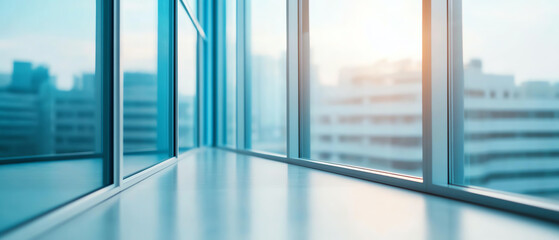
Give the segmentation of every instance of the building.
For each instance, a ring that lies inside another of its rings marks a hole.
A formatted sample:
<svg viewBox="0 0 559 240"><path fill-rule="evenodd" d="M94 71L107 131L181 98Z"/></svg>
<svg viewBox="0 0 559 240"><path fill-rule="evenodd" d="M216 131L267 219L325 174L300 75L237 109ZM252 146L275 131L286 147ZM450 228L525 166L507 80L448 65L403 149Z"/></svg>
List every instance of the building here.
<svg viewBox="0 0 559 240"><path fill-rule="evenodd" d="M559 85L546 81L530 81L516 84L514 76L483 73L481 60L474 60L464 67L464 94L463 98L464 118L464 161L457 161L456 169L460 169L463 175L462 184L471 185L511 192L559 198ZM311 106L311 156L316 159L415 176L420 176L422 169L422 141L421 64L409 61L389 62L383 61L372 66L347 69L341 74L339 83L334 86L321 86L313 90Z"/></svg>
<svg viewBox="0 0 559 240"><path fill-rule="evenodd" d="M32 62L14 62L14 69L11 83L0 90L0 138L0 146L2 157L18 157L22 152L28 155L47 155L69 153L83 153L100 152L102 141L101 110L102 106L100 95L100 86L95 79L95 74L85 74L75 79L74 89L68 90L60 90L54 85L53 76L48 75L48 68L44 66L33 67Z"/></svg>
<svg viewBox="0 0 559 240"><path fill-rule="evenodd" d="M338 163L401 173L414 176L421 176L422 142L421 65L417 62L407 61L391 62L383 61L367 67L349 68L342 71L337 85L322 85L315 80L312 84L310 109L311 125L311 158Z"/></svg>
<svg viewBox="0 0 559 240"><path fill-rule="evenodd" d="M13 93L5 88L0 90L0 148L1 157L15 157L21 155L23 151L27 154L40 154L39 148L41 144L37 144L36 135L39 130L40 116L38 109L39 98L36 94L26 93Z"/></svg>

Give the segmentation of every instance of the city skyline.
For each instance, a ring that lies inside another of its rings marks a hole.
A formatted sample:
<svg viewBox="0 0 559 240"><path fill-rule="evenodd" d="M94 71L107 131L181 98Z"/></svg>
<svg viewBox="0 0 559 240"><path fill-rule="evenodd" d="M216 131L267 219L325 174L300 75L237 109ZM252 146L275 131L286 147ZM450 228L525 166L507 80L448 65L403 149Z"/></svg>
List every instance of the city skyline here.
<svg viewBox="0 0 559 240"><path fill-rule="evenodd" d="M2 74L10 77L4 86L0 86L0 135L9 141L0 141L0 158L13 157L23 153L27 155L37 155L71 153L101 152L101 119L102 111L100 82L96 80L94 73L83 73L79 76L74 77L73 87L69 89L59 89L53 82L57 78L49 74L49 68L44 65L36 65L31 62L13 61L15 71L10 74ZM157 133L157 122L158 116L156 92L157 86L156 74L141 72L124 72L123 77L124 87L124 140L127 151L134 151L140 149L148 149L158 143L154 137ZM179 94L179 102L181 106L190 110L180 113L180 127L183 132L188 132L193 126L191 111L195 100L192 95ZM194 141L187 136L181 136L181 142L188 146Z"/></svg>

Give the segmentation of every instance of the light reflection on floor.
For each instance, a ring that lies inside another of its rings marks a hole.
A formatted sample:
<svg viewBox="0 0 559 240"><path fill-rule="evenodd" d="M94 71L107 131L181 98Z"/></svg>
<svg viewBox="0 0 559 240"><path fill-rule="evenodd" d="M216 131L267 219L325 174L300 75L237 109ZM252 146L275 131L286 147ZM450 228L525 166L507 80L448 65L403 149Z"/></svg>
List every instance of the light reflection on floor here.
<svg viewBox="0 0 559 240"><path fill-rule="evenodd" d="M415 192L287 164L232 153L221 150L206 149L200 150L159 173L43 235L43 239L354 239L480 239L559 239L559 227L553 224L495 210Z"/></svg>

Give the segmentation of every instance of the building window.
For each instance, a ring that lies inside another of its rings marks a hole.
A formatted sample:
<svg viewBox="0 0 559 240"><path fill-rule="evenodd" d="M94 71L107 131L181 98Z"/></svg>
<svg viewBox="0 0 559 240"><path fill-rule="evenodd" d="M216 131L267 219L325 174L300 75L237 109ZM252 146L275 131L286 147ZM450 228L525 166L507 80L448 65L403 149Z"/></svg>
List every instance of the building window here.
<svg viewBox="0 0 559 240"><path fill-rule="evenodd" d="M177 45L177 69L178 95L177 99L178 109L178 140L179 154L197 145L197 137L194 133L197 124L195 106L198 102L197 97L197 53L198 35L195 28L184 9L182 8L181 3L177 1Z"/></svg>
<svg viewBox="0 0 559 240"><path fill-rule="evenodd" d="M465 91L463 96L454 95L454 116L463 117L463 125L458 121L454 121L453 134L454 141L453 148L454 155L451 163L451 184L478 187L512 193L529 195L559 201L559 145L555 144L557 136L552 127L558 124L556 116L559 111L559 105L554 97L554 81L559 78L559 69L549 67L546 63L559 61L559 35L551 33L554 26L550 22L559 22L559 16L553 11L547 10L559 7L557 1L539 1L535 3L523 1L509 1L504 11L501 5L483 1L462 1L462 33L454 31L454 39L460 39L464 47L453 49L455 62L467 62L473 59L478 63L475 69L465 65L463 71L465 75L453 78L454 86L461 85L460 81L471 88L480 88L491 86L491 98L496 98L496 91L504 91L503 98L509 98L509 93L513 93L515 101L489 101L471 98ZM528 6L532 12L538 12L538 17L524 14ZM514 49L514 54L501 54ZM518 16L514 20L506 16ZM518 22L530 22L530 24L518 24ZM498 17L494 12L502 12Z"/></svg>
<svg viewBox="0 0 559 240"><path fill-rule="evenodd" d="M104 119L95 117L107 112L110 108L102 104L105 96L103 89L103 71L96 66L96 59L102 59L102 43L98 41L108 29L103 29L102 19L97 16L104 16L96 0L83 0L63 3L59 1L1 1L0 6L0 43L0 139L0 234L18 225L112 183L109 170L110 159L104 157L107 150L104 146L105 133L109 131L103 123ZM95 131L87 132L75 131L81 125L95 126ZM86 141L73 142L77 136ZM87 116L81 113L87 108Z"/></svg>
<svg viewBox="0 0 559 240"><path fill-rule="evenodd" d="M171 131L169 121L171 110L170 97L171 73L169 69L171 57L168 41L170 36L169 8L169 1L159 0L121 0L120 5L120 67L123 86L124 117L123 125L126 130L130 127L155 127L155 130L123 131L124 165L124 175L129 176L169 158L171 154L169 135ZM142 54L138 57L138 48Z"/></svg>
<svg viewBox="0 0 559 240"><path fill-rule="evenodd" d="M331 148L328 142L312 139L310 143L310 158L314 160L331 161L366 168L388 171L411 176L422 177L422 145L415 142L422 137L422 2L415 0L386 1L382 0L363 0L351 1L351 4L328 0L324 1L309 0L309 38L310 51L309 55L310 91L310 119L315 120L310 123L310 134L332 135L345 146L341 148ZM326 112L335 114L334 122L325 121L320 117ZM323 158L326 153L340 157L336 160ZM401 164L397 161L402 158L411 159L409 163ZM351 150L360 152L359 156L343 152ZM382 161L372 161L368 159L382 159Z"/></svg>
<svg viewBox="0 0 559 240"><path fill-rule="evenodd" d="M286 112L287 97L286 92L286 40L287 36L286 27L286 2L282 0L266 0L262 1L248 1L246 8L247 20L246 27L250 35L246 36L249 44L245 44L247 54L245 63L249 66L250 71L246 73L245 79L248 91L246 93L247 106L245 119L249 121L246 134L248 148L255 150L281 154L286 154L287 129Z"/></svg>

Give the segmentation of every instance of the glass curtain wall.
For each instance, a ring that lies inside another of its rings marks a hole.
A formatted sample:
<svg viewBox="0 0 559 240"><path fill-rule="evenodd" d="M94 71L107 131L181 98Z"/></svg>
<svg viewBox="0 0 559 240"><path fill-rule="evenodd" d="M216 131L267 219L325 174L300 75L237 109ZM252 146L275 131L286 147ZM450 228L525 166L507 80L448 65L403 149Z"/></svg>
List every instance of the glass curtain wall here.
<svg viewBox="0 0 559 240"><path fill-rule="evenodd" d="M68 203L113 183L115 160L123 165L123 178L148 168L173 156L174 114L173 108L177 106L179 145L188 149L195 146L196 127L197 49L198 34L185 9L177 7L178 20L173 12L178 1L154 0L120 0L120 12L112 12L113 2L102 0L70 0L48 1L31 0L23 2L7 1L0 3L0 22L9 24L0 24L0 235ZM123 114L123 159L113 159L115 140L113 111ZM114 91L113 50L119 52L120 77L123 87L123 108L119 109L113 98ZM112 29L115 15L119 15L120 42L114 42ZM179 22L178 51L174 60L175 18ZM177 79L172 71L178 58Z"/></svg>
<svg viewBox="0 0 559 240"><path fill-rule="evenodd" d="M422 0L353 0L349 1L309 0L309 30L310 60L308 76L310 107L310 158L317 160L391 172L418 177L422 175Z"/></svg>
<svg viewBox="0 0 559 240"><path fill-rule="evenodd" d="M111 161L108 155L111 129L106 124L109 115L107 83L109 79L104 78L104 71L103 34L108 30L103 28L105 15L103 1L87 0L80 1L66 0L52 1L31 0L27 1L3 1L0 6L0 49L0 234L66 203L112 183Z"/></svg>
<svg viewBox="0 0 559 240"><path fill-rule="evenodd" d="M198 34L192 22L184 8L181 2L183 0L176 0L177 16L177 65L178 97L177 101L178 107L178 133L179 154L197 145L197 136L196 131L197 127L197 116L196 112L197 106L197 52ZM196 1L188 1L184 4L189 4Z"/></svg>
<svg viewBox="0 0 559 240"><path fill-rule="evenodd" d="M287 126L286 113L286 39L287 35L286 16L286 2L282 0L275 0L257 1L245 0L246 38L246 55L245 98L247 108L245 114L246 144L248 149L286 155Z"/></svg>
<svg viewBox="0 0 559 240"><path fill-rule="evenodd" d="M454 21L458 27L454 28L452 33L455 40L452 44L454 54L453 99L454 119L453 132L455 156L452 163L451 182L458 185L479 187L508 192L535 196L554 201L559 200L559 69L556 65L559 60L559 29L555 26L559 21L559 2L551 0L526 1L516 0L506 1L506 9L501 2L476 0L454 1Z"/></svg>
<svg viewBox="0 0 559 240"><path fill-rule="evenodd" d="M163 0L120 0L120 63L121 79L123 83L123 125L124 175L128 176L154 165L171 157L171 117L171 100L173 95L171 89L171 67L172 55L170 51L171 22L171 2Z"/></svg>

